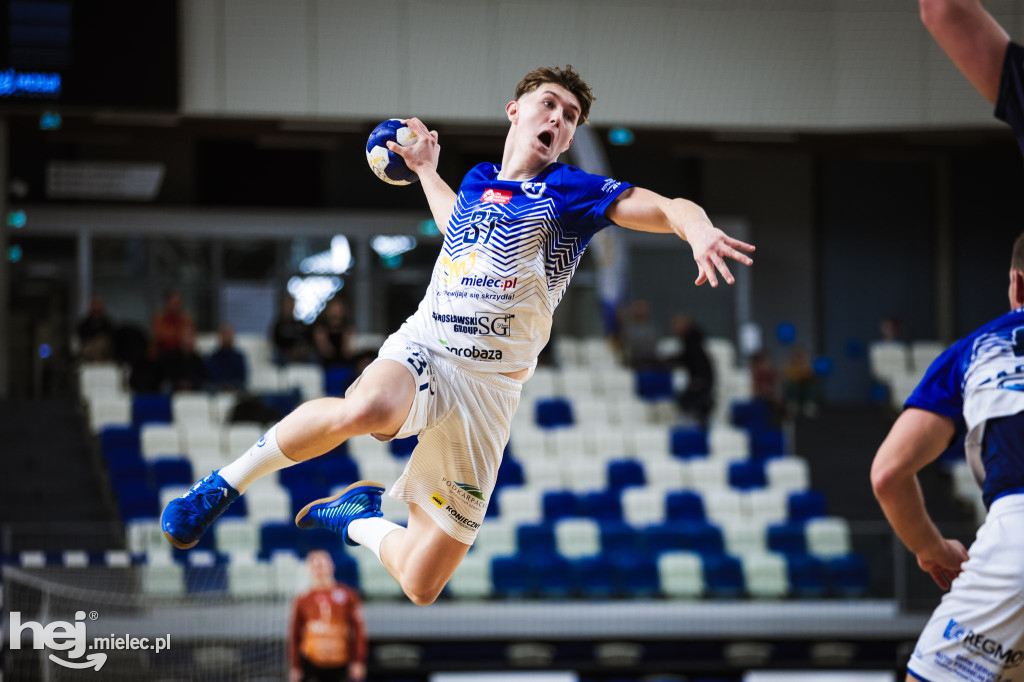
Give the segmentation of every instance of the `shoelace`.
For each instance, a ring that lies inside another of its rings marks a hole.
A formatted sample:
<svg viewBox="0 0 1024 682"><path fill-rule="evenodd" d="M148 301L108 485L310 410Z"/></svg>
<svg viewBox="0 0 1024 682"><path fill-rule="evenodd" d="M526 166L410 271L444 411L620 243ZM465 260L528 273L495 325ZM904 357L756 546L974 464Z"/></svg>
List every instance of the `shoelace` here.
<svg viewBox="0 0 1024 682"><path fill-rule="evenodd" d="M212 509L216 504L220 502L223 497L223 491L219 488L213 486L209 486L195 491L195 499L200 502L207 509Z"/></svg>

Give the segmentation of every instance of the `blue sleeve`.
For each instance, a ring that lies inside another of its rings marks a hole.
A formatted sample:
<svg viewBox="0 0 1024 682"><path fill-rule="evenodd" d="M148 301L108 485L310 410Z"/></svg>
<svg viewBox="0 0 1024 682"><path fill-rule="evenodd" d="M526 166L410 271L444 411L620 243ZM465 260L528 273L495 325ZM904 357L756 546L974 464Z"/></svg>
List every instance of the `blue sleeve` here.
<svg viewBox="0 0 1024 682"><path fill-rule="evenodd" d="M918 408L950 418L956 423L958 432L964 428L963 411L964 402L962 390L964 366L964 353L966 346L962 341L945 350L930 366L922 379L903 406Z"/></svg>
<svg viewBox="0 0 1024 682"><path fill-rule="evenodd" d="M1004 60L995 112L996 117L1010 125L1016 137L1022 153L1024 153L1024 47L1011 41L1008 46Z"/></svg>
<svg viewBox="0 0 1024 682"><path fill-rule="evenodd" d="M591 174L569 165L562 168L561 188L566 204L565 210L572 222L583 232L595 233L613 223L604 215L610 206L631 184L614 180L603 176Z"/></svg>

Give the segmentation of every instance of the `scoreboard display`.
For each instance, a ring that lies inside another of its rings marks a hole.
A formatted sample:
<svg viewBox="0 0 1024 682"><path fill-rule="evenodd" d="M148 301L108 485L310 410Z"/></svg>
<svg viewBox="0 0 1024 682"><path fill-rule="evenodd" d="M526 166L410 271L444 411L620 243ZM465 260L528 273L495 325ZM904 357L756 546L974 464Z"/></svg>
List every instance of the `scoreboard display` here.
<svg viewBox="0 0 1024 682"><path fill-rule="evenodd" d="M0 0L0 108L51 108L61 105L78 108L174 111L178 106L178 44L179 38L177 0Z"/></svg>

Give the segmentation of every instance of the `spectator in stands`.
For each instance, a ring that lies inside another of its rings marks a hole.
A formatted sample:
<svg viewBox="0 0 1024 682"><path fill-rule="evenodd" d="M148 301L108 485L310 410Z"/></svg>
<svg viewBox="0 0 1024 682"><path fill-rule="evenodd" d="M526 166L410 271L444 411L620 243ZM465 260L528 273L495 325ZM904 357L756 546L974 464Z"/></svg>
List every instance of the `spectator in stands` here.
<svg viewBox="0 0 1024 682"><path fill-rule="evenodd" d="M158 393L162 391L164 379L164 364L161 360L156 341L148 341L145 352L132 362L129 377L129 388L134 393Z"/></svg>
<svg viewBox="0 0 1024 682"><path fill-rule="evenodd" d="M285 295L282 299L280 312L271 329L271 338L275 363L279 365L291 363L302 363L309 362L314 358L310 346L310 329L305 323L295 318L294 313L295 300L289 295Z"/></svg>
<svg viewBox="0 0 1024 682"><path fill-rule="evenodd" d="M673 359L673 365L686 371L688 376L686 387L678 394L677 400L680 410L696 419L705 428L714 404L713 393L715 376L712 362L704 346L704 332L688 316L680 314L672 319L672 333L679 343L679 352Z"/></svg>
<svg viewBox="0 0 1024 682"><path fill-rule="evenodd" d="M768 353L762 350L751 356L751 367L752 398L763 403L774 418L781 417L782 407L779 394L778 372Z"/></svg>
<svg viewBox="0 0 1024 682"><path fill-rule="evenodd" d="M153 337L157 344L160 354L164 355L180 349L184 330L189 328L194 334L194 324L192 318L183 311L181 293L176 290L171 290L165 295L164 308L152 319L152 329Z"/></svg>
<svg viewBox="0 0 1024 682"><path fill-rule="evenodd" d="M206 389L207 377L206 363L196 349L196 339L195 332L191 326L187 325L182 328L180 341L177 349L161 355L164 365L165 378L172 392L181 391L198 391Z"/></svg>
<svg viewBox="0 0 1024 682"><path fill-rule="evenodd" d="M318 319L313 323L312 334L315 351L321 363L325 366L343 364L351 364L353 360L352 343L354 330L347 318L345 302L339 297L335 297L328 302Z"/></svg>
<svg viewBox="0 0 1024 682"><path fill-rule="evenodd" d="M628 322L623 325L624 333L624 359L627 365L634 369L651 369L660 365L657 355L657 346L661 333L655 324L651 321L650 316L649 304L644 300L634 300L629 307L627 312Z"/></svg>
<svg viewBox="0 0 1024 682"><path fill-rule="evenodd" d="M211 388L216 391L240 391L246 387L247 379L247 366L245 357L234 345L235 336L233 328L227 324L222 324L219 331L219 344L207 361L207 377Z"/></svg>
<svg viewBox="0 0 1024 682"><path fill-rule="evenodd" d="M98 296L93 296L90 301L89 309L77 326L76 331L79 343L79 353L83 362L93 362L108 361L113 358L113 345L115 326L105 310L103 299Z"/></svg>
<svg viewBox="0 0 1024 682"><path fill-rule="evenodd" d="M783 369L783 398L787 412L791 417L801 412L806 416L816 416L820 397L820 389L818 379L806 350L800 347L795 347L791 352L788 360Z"/></svg>
<svg viewBox="0 0 1024 682"><path fill-rule="evenodd" d="M361 602L355 590L334 580L335 565L329 553L322 550L313 550L307 555L306 562L310 576L310 590L295 599L289 624L288 653L290 668L289 682L342 682L348 680L359 682L366 679L367 636L363 619Z"/></svg>
<svg viewBox="0 0 1024 682"><path fill-rule="evenodd" d="M902 323L900 319L895 317L890 316L883 319L880 324L881 342L898 343L902 341Z"/></svg>

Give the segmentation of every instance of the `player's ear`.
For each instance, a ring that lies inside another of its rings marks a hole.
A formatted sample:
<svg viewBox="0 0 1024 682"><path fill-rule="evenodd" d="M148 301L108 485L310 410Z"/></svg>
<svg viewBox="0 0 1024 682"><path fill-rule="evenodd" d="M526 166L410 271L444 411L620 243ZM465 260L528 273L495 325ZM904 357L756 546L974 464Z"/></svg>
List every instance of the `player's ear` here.
<svg viewBox="0 0 1024 682"><path fill-rule="evenodd" d="M1010 269L1010 278L1009 295L1011 308L1016 309L1024 306L1024 272L1016 269Z"/></svg>
<svg viewBox="0 0 1024 682"><path fill-rule="evenodd" d="M518 115L518 102L514 100L509 102L506 106L506 110L507 116L510 122L515 122Z"/></svg>

